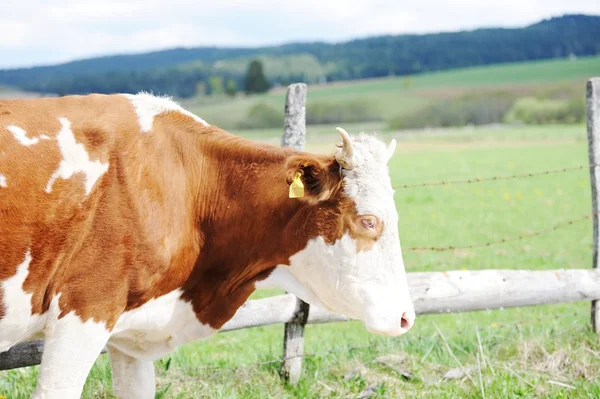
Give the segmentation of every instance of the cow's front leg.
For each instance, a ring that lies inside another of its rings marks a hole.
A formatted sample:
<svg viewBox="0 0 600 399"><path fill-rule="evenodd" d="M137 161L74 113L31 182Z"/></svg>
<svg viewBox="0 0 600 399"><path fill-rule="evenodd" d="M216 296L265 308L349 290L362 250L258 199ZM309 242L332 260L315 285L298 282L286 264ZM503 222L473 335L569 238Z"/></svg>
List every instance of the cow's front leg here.
<svg viewBox="0 0 600 399"><path fill-rule="evenodd" d="M80 398L87 376L96 359L109 338L110 334L103 322L99 322L89 319L83 322L73 311L61 317L48 322L45 333L45 344L36 389L32 397L36 399L75 399Z"/></svg>
<svg viewBox="0 0 600 399"><path fill-rule="evenodd" d="M155 371L153 362L150 360L142 360L129 356L109 344L107 347L111 362L113 390L117 398L124 399L132 398L151 399L155 399Z"/></svg>

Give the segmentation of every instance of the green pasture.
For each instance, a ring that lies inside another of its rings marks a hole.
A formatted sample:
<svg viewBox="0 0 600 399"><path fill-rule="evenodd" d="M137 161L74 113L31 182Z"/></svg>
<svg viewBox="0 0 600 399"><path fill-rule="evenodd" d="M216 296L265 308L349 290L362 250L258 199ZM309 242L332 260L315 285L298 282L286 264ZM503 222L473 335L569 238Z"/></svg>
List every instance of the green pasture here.
<svg viewBox="0 0 600 399"><path fill-rule="evenodd" d="M159 398L413 398L481 398L484 390L486 398L600 398L600 343L590 329L589 303L579 303L418 317L414 328L404 337L387 338L369 334L359 321L307 326L303 377L298 386L288 386L277 374L282 351L282 325L219 334L207 340L186 345L156 363ZM558 223L579 218L591 212L589 172L585 169L545 176L473 184L403 189L396 190L395 198L400 218L399 226L407 271L427 271L495 269L538 269L587 268L591 267L592 229L589 219L537 237L489 247L441 252L413 251L411 247L477 244L544 230ZM587 163L585 126L556 126L552 127L514 127L443 130L417 133L383 132L384 141L394 137L399 141L396 154L390 164L392 182L397 185L512 174L575 166ZM10 398L27 398L33 390L38 367L0 372L0 394ZM84 398L113 398L108 358L103 355L96 363L86 385ZM337 140L332 125L309 130L309 149L331 153ZM281 132L272 131L272 137L240 131L242 135L277 143ZM359 129L374 130L378 125L346 126L354 134ZM256 292L254 298L274 294L270 292ZM457 371L462 366L467 369L469 377Z"/></svg>

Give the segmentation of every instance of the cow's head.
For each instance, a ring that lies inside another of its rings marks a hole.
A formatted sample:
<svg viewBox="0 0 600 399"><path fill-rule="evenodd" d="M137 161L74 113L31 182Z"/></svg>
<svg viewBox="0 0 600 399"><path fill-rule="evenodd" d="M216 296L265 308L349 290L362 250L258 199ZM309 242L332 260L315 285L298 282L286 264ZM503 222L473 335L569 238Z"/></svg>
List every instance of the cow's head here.
<svg viewBox="0 0 600 399"><path fill-rule="evenodd" d="M291 257L286 272L292 274L302 287L298 295L308 302L363 321L369 331L394 336L402 334L412 327L415 317L414 308L409 294L398 231L398 219L387 164L395 149L395 139L387 146L376 138L365 134L352 138L342 129L338 127L342 140L335 157L325 158L309 155L299 155L288 160L287 172L289 185L299 176L304 186L304 196L294 201L303 201L305 211L300 226L294 226L294 220L289 228L310 229L310 239L304 249Z"/></svg>

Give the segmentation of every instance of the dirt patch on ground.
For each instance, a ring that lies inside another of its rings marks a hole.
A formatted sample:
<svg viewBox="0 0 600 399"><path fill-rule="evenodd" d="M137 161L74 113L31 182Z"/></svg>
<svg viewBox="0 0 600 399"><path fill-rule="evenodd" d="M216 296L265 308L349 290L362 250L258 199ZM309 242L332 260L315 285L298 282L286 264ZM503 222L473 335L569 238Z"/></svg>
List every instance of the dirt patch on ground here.
<svg viewBox="0 0 600 399"><path fill-rule="evenodd" d="M597 370L588 363L586 353L575 354L573 350L559 349L551 351L546 348L538 342L534 340L529 340L521 343L519 347L520 359L520 365L523 369L548 375L559 380L588 379L595 375Z"/></svg>

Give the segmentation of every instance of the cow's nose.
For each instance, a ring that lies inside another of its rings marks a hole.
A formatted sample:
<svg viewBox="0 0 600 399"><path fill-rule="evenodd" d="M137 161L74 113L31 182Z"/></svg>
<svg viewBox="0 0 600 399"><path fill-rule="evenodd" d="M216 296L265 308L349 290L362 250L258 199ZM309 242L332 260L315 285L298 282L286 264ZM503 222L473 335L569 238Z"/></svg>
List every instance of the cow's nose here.
<svg viewBox="0 0 600 399"><path fill-rule="evenodd" d="M413 312L404 312L401 318L401 328L407 331L414 325L415 317L415 313Z"/></svg>

